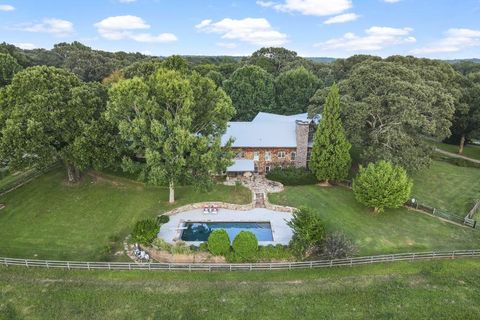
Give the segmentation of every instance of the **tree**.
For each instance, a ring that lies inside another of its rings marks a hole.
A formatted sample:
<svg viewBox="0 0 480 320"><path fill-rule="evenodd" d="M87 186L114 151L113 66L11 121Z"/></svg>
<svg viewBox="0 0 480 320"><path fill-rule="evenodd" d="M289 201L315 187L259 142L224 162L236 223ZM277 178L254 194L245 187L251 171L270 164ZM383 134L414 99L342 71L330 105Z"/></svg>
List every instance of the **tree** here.
<svg viewBox="0 0 480 320"><path fill-rule="evenodd" d="M18 64L16 59L14 58L9 54L0 53L0 87L6 85L10 83L14 75L21 70L22 70L22 67Z"/></svg>
<svg viewBox="0 0 480 320"><path fill-rule="evenodd" d="M147 78L148 77L155 73L155 72L162 64L161 60L157 59L145 59L147 60L142 60L134 63L124 68L123 71L125 78L129 79L135 77L135 76Z"/></svg>
<svg viewBox="0 0 480 320"><path fill-rule="evenodd" d="M211 175L222 171L231 163L232 153L229 148L231 141L223 148L221 144L221 136L226 131L227 122L234 113L231 101L222 89L217 88L211 80L200 76L195 72L191 74L160 68L155 74L145 79L137 77L120 81L110 88L106 118L118 128L120 136L130 154L124 157L123 166L125 170L139 173L140 178L156 185L169 185L170 193L169 202L173 203L175 199L174 193L176 185L180 183L190 183L204 186L212 183Z"/></svg>
<svg viewBox="0 0 480 320"><path fill-rule="evenodd" d="M231 98L236 111L236 120L249 121L253 119L259 111L270 111L274 103L274 78L264 70L257 66L247 65L236 70L228 80L224 81L223 87L227 93Z"/></svg>
<svg viewBox="0 0 480 320"><path fill-rule="evenodd" d="M5 121L2 127L0 153L2 159L8 159L11 169L33 167L44 168L61 159L65 163L70 183L75 181L75 165L72 147L78 128L76 124L77 117L81 117L83 110L72 108L70 102L72 98L72 89L81 84L76 76L64 70L51 67L32 67L17 73L6 90L6 107L3 111L2 117Z"/></svg>
<svg viewBox="0 0 480 320"><path fill-rule="evenodd" d="M260 67L272 75L276 75L280 73L288 64L300 59L300 60L304 60L300 57L298 57L296 52L288 50L284 48L280 47L264 47L254 52L250 57L246 59L247 64L255 65Z"/></svg>
<svg viewBox="0 0 480 320"><path fill-rule="evenodd" d="M293 217L287 224L293 231L293 236L290 245L295 254L301 258L319 248L325 235L325 228L318 214L318 213L307 207L301 207L293 213Z"/></svg>
<svg viewBox="0 0 480 320"><path fill-rule="evenodd" d="M289 70L280 74L275 81L275 90L276 104L275 108L278 113L287 115L301 113L306 111L308 106L309 101L319 86L320 82L318 78L314 74L303 67L300 67L295 69Z"/></svg>
<svg viewBox="0 0 480 320"><path fill-rule="evenodd" d="M360 167L358 175L353 181L352 187L357 201L369 207L373 207L375 213L383 212L385 208L396 208L400 207L406 203L410 196L413 183L404 169L389 162L383 160L376 163L371 163L366 167Z"/></svg>
<svg viewBox="0 0 480 320"><path fill-rule="evenodd" d="M350 150L351 146L346 137L340 116L340 100L338 87L335 83L331 88L326 100L323 110L322 118L317 128L314 139L311 158L309 166L312 171L320 181L324 181L345 179L348 175L351 164Z"/></svg>
<svg viewBox="0 0 480 320"><path fill-rule="evenodd" d="M341 102L342 107L344 124L349 140L354 144L361 146L363 150L361 157L364 162L373 162L379 160L387 160L410 170L417 170L428 165L433 150L424 140L425 136L443 139L450 135L450 129L456 98L450 90L446 90L441 82L431 80L425 81L420 74L395 62L391 62L366 60L353 69L349 78L339 84L340 90L343 95Z"/></svg>

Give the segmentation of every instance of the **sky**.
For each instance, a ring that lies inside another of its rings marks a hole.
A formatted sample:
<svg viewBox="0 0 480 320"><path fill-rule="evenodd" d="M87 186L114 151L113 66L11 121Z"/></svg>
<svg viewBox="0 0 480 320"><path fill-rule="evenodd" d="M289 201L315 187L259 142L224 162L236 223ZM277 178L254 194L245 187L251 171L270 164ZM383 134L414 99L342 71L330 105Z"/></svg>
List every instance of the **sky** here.
<svg viewBox="0 0 480 320"><path fill-rule="evenodd" d="M384 57L395 54L444 59L480 58L480 0L238 0L57 0L0 0L0 41L14 44L22 48L52 48L55 43L79 41L93 48L110 51L141 52L145 54L166 56L174 54L191 55L247 55L264 46L281 46L297 52L300 56L319 57L347 57L358 53L379 55Z"/></svg>

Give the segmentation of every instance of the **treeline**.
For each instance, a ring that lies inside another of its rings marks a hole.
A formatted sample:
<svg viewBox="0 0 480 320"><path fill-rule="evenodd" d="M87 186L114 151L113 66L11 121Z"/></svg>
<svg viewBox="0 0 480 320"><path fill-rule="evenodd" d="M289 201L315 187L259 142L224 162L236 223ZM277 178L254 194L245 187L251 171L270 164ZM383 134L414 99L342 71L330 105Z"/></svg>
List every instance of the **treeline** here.
<svg viewBox="0 0 480 320"><path fill-rule="evenodd" d="M51 50L23 50L7 44L0 45L0 90L2 109L2 138L4 142L11 115L26 112L25 105L43 107L50 112L59 108L60 100L75 112L92 105L89 111L79 113L87 118L70 129L79 127L75 142L57 141L51 148L58 148L72 144L78 148L82 164L75 166L82 168L103 157L87 156L88 152L80 152L82 146L93 145L99 141L114 142L120 131L119 123L107 121L108 108L116 91L127 83L136 85L130 92L138 101L125 94L125 99L134 109L134 103L150 105L152 100L162 110L168 106L154 92L162 87L154 81L160 81L159 74L166 79L174 80L188 88L184 103L205 113L210 110L224 110L224 116L215 115L218 127L224 129L227 119L249 121L260 111L289 115L302 112L321 113L328 89L337 82L341 99L341 119L348 139L352 144L356 162L365 163L380 160L386 160L410 170L418 170L429 164L432 148L424 138L449 139L460 144L460 152L464 143L480 136L480 64L462 60L453 64L444 61L398 56L383 58L366 55L358 55L328 63L317 62L300 57L295 52L282 48L263 48L244 58L228 57L174 56L167 58L120 52L114 53L94 50L79 43L59 43ZM140 154L145 162L145 141L140 139L137 145L129 150L129 160ZM126 117L131 121L141 115L148 123L154 119L166 121L165 114L145 115L139 109L137 114ZM132 146L140 127L124 134L125 144ZM40 129L26 121L24 130L49 131L47 127ZM193 125L187 123L196 119L193 111L192 118L181 125L188 126L187 131L195 134ZM100 145L92 149L106 153L113 147ZM61 152L61 157L72 158L72 148ZM43 81L45 85L43 99L38 85ZM64 89L65 83L73 83L74 90ZM107 134L100 133L107 125L112 125ZM212 140L221 135L221 130L216 130ZM149 174L143 171L140 176L148 180ZM179 74L170 74L160 70L172 70ZM46 69L31 66L50 66ZM154 181L166 180L158 177ZM146 96L139 96L144 90ZM167 94L166 100L173 98Z"/></svg>

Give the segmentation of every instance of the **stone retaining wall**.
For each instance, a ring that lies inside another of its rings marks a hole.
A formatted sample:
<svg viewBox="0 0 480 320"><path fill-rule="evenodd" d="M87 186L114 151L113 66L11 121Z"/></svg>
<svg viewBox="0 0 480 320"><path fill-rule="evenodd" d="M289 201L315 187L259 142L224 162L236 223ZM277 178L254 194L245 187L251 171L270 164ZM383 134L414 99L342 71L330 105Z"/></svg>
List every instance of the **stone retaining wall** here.
<svg viewBox="0 0 480 320"><path fill-rule="evenodd" d="M215 201L203 202L195 203L182 206L166 212L158 215L168 215L168 216L177 214L182 212L189 211L196 209L201 209L206 206L210 206L212 205L222 209L226 209L240 211L247 211L251 210L255 208L256 199L256 195L252 191L252 202L248 204L244 205L240 204L233 204L222 202Z"/></svg>
<svg viewBox="0 0 480 320"><path fill-rule="evenodd" d="M277 205L270 203L268 199L268 194L264 194L265 206L268 209L273 211L284 212L293 213L298 208L293 207Z"/></svg>

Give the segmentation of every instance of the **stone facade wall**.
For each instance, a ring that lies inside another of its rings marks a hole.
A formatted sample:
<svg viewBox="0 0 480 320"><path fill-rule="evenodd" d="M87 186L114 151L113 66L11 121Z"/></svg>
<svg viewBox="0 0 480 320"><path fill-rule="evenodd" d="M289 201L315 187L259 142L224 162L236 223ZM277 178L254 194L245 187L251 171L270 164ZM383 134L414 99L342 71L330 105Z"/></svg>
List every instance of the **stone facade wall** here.
<svg viewBox="0 0 480 320"><path fill-rule="evenodd" d="M280 166L290 166L295 165L295 160L292 160L292 153L298 152L296 148L232 148L233 151L238 154L242 152L244 154L242 159L254 160L254 152L259 152L259 160L255 161L257 167L258 173L262 174L266 173L266 167L270 167L270 169ZM267 161L265 157L266 152L270 152L271 160ZM278 157L278 153L283 151L285 153L285 157L283 158Z"/></svg>
<svg viewBox="0 0 480 320"><path fill-rule="evenodd" d="M296 121L296 130L297 156L295 162L295 167L307 167L307 160L308 148L310 129L310 123L308 122Z"/></svg>

